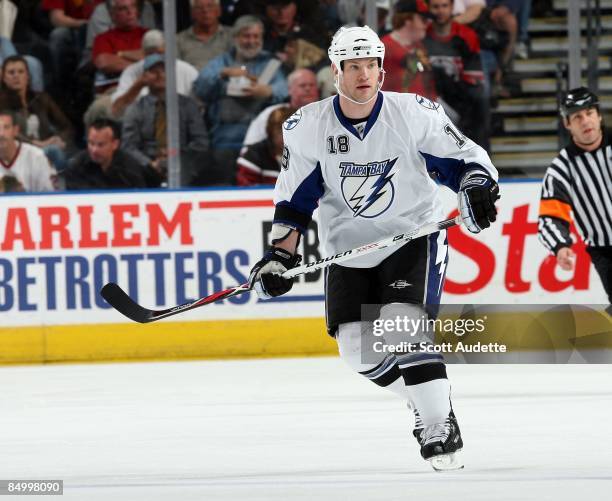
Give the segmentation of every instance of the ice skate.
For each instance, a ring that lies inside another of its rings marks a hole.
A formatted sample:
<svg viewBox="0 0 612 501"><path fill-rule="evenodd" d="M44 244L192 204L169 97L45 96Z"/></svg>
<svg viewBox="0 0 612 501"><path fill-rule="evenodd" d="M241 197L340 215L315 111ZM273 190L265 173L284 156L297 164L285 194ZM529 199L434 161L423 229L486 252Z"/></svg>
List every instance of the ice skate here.
<svg viewBox="0 0 612 501"><path fill-rule="evenodd" d="M456 418L452 410L445 422L439 423L424 427L416 409L415 411L415 428L413 433L421 447L421 454L424 459L429 461L434 470L439 471L445 471L461 469L465 466L460 457L463 444Z"/></svg>

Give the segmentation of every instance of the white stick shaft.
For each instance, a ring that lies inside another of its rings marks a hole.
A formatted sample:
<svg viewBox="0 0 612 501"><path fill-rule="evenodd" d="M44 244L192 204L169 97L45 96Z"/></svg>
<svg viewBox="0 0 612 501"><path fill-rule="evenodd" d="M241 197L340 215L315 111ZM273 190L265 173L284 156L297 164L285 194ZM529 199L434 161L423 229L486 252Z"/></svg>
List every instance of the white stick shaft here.
<svg viewBox="0 0 612 501"><path fill-rule="evenodd" d="M290 269L281 275L285 278L292 278L296 276L313 272L331 265L341 263L355 258L373 253L386 248L402 245L417 238L424 236L461 224L461 215L457 217L434 223L427 224L411 232L398 234L373 243L366 244L350 250Z"/></svg>

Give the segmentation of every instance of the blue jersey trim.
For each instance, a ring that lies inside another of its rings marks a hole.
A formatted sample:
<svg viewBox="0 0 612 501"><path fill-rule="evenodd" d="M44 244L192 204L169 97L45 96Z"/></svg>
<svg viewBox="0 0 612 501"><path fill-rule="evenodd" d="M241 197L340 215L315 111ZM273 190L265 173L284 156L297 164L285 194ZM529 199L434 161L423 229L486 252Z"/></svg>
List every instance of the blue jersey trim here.
<svg viewBox="0 0 612 501"><path fill-rule="evenodd" d="M383 101L384 97L382 92L379 92L378 96L375 103L374 107L366 124L364 131L363 137L364 139L377 120L379 115L382 108Z"/></svg>
<svg viewBox="0 0 612 501"><path fill-rule="evenodd" d="M383 100L383 93L379 91L376 101L368 119L364 130L363 139L353 125L347 118L341 110L339 102L339 97L337 94L333 100L333 106L336 116L344 128L358 139L361 141L365 138L377 120L382 108Z"/></svg>
<svg viewBox="0 0 612 501"><path fill-rule="evenodd" d="M436 175L439 182L453 190L455 192L459 192L461 181L466 173L473 170L479 170L488 175L488 171L482 166L476 163L470 163L466 164L463 159L447 158L442 158L426 153L419 151L425 160L427 171Z"/></svg>
<svg viewBox="0 0 612 501"><path fill-rule="evenodd" d="M304 179L295 191L289 201L281 201L275 205L285 206L303 214L310 216L318 206L318 202L324 192L324 183L322 175L321 166L318 161L314 170Z"/></svg>

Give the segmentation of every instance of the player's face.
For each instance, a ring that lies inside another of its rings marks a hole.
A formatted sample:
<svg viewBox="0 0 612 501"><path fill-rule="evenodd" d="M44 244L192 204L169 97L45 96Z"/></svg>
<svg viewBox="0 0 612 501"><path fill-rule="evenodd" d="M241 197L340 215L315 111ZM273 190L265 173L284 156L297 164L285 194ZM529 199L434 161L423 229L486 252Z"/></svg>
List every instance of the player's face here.
<svg viewBox="0 0 612 501"><path fill-rule="evenodd" d="M359 102L367 102L378 90L378 85L380 70L377 58L365 58L361 59L353 59L344 61L344 67L343 72L339 79L342 92L352 99Z"/></svg>
<svg viewBox="0 0 612 501"><path fill-rule="evenodd" d="M453 8L451 0L430 0L429 5L429 10L431 14L435 17L435 22L442 25L448 23L452 18L452 12Z"/></svg>
<svg viewBox="0 0 612 501"><path fill-rule="evenodd" d="M92 127L89 131L88 136L88 152L91 160L101 165L109 165L115 152L119 146L119 141L113 137L113 133L110 127L104 127L100 129L96 129Z"/></svg>
<svg viewBox="0 0 612 501"><path fill-rule="evenodd" d="M13 141L14 141L18 134L18 127L13 124L12 117L7 115L0 115L0 148L4 148L8 145Z"/></svg>
<svg viewBox="0 0 612 501"><path fill-rule="evenodd" d="M601 124L602 118L596 108L588 108L571 114L565 122L565 126L569 131L576 145L583 148L596 144L601 139L602 135Z"/></svg>
<svg viewBox="0 0 612 501"><path fill-rule="evenodd" d="M306 70L301 72L298 77L293 80L289 88L289 92L292 106L299 108L315 101L319 98L319 94L316 77L312 72Z"/></svg>
<svg viewBox="0 0 612 501"><path fill-rule="evenodd" d="M14 61L16 62L11 62L6 65L3 77L4 84L10 89L17 91L21 91L27 89L29 80L28 72L26 64L21 61Z"/></svg>

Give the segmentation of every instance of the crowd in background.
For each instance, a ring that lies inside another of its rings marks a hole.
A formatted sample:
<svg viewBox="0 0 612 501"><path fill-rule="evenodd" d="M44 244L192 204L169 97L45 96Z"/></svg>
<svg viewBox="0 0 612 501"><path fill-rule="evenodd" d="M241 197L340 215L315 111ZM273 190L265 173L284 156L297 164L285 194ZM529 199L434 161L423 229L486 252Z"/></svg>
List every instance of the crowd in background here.
<svg viewBox="0 0 612 501"><path fill-rule="evenodd" d="M165 186L167 176L165 47L162 0L0 0L0 192L152 187ZM282 145L281 124L300 107L336 93L327 51L333 33L342 25L364 24L365 0L177 0L176 66L182 186L200 186L274 184L280 168ZM472 139L488 150L489 146L491 101L509 95L505 82L514 57L527 58L531 0L389 0L377 2L378 31L386 47L384 91L414 92L441 103L453 121Z"/></svg>

